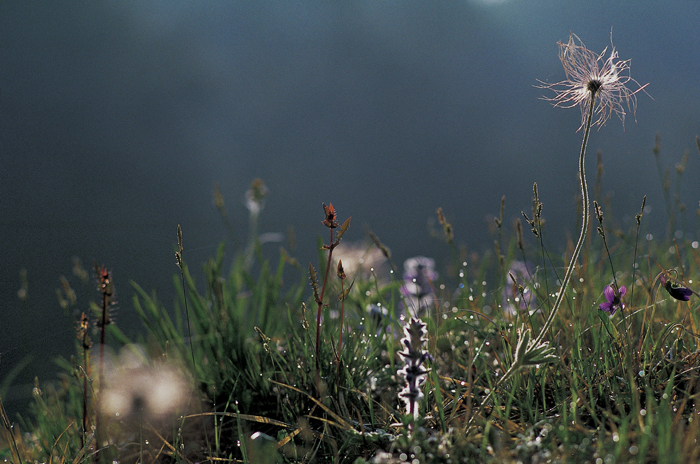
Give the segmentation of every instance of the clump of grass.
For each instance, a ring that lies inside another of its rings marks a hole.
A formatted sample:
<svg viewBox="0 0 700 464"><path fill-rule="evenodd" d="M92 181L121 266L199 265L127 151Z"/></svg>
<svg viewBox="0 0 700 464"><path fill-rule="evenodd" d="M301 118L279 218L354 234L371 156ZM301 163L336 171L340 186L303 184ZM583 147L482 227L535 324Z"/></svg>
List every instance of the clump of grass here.
<svg viewBox="0 0 700 464"><path fill-rule="evenodd" d="M551 324L553 358L538 364L525 349L546 322L546 305L554 299L544 289L556 287L553 267L563 266L564 259L551 254L545 263L541 247L529 248L525 237L515 229L512 237L502 236L504 267L497 256L461 254L461 274L424 282L436 304L403 305L400 288L417 282L368 274L328 280L324 297L323 324L315 327L318 304L298 263L284 251L274 266L264 257L260 244L255 245L255 261L246 264L247 250L236 251L227 270L224 244L195 277L184 261L173 281L180 299L171 309L138 286L133 306L148 331L147 346L151 354L184 365L193 375L201 408L172 418L169 434L149 425L140 415L120 418L122 430L133 417L141 419L132 442L113 427L104 427L113 455L122 461L167 462L230 460L253 462L431 462L462 462L559 459L575 454L583 460L607 459L649 461L665 455L694 460L697 452L683 436L699 437L692 398L698 390L695 320L687 317L698 304L693 293L687 301L673 298L700 278L700 259L688 242L678 242L678 253L668 254L668 244L650 241L638 266L632 266L637 242L606 235L584 250L588 265L576 269L556 319ZM85 426L84 399L95 400L89 381L93 371L86 367L84 376L63 375L60 383L36 388L31 420L19 424L31 435L20 435L9 453L25 460L95 460L95 449L90 435L81 443L81 432L96 421L90 408ZM407 385L396 369L404 366L399 351L408 348L397 340L404 324L398 316L405 309L415 312L423 306L424 317L413 324L424 325L425 351L432 353L431 371L414 378L412 402L398 396ZM610 317L599 309L603 289L616 275L631 286L623 299L625 310ZM516 258L540 263L532 270L495 287L487 284L492 269L509 269ZM285 270L298 272L299 281L282 286ZM525 306L511 300L522 297L526 285L534 296ZM407 408L423 412L417 420L405 420ZM387 310L372 317L366 308L374 305ZM120 375L125 384L137 371L122 370ZM322 250L320 268L328 263L328 250ZM646 330L626 332L621 323ZM662 284L658 268L652 257L665 271ZM515 313L505 312L506 297ZM506 286L516 285L516 291L504 292ZM345 280L356 279L349 290ZM183 307L190 308L189 323Z"/></svg>

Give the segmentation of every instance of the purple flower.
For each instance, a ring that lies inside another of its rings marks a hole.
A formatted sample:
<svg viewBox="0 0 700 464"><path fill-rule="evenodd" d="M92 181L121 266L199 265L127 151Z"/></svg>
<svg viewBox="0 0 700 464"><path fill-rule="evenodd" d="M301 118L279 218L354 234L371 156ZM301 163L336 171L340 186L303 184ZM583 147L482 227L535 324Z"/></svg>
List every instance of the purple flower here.
<svg viewBox="0 0 700 464"><path fill-rule="evenodd" d="M618 292L615 286L607 285L604 290L604 295L607 301L599 305L599 309L609 313L612 317L618 308L624 309L624 303L621 302L621 298L625 295L626 291L626 286L621 286Z"/></svg>
<svg viewBox="0 0 700 464"><path fill-rule="evenodd" d="M668 293L675 299L684 301L688 301L693 293L693 291L679 283L667 279L664 273L660 273L660 281Z"/></svg>
<svg viewBox="0 0 700 464"><path fill-rule="evenodd" d="M537 286L534 280L535 268L530 262L514 261L511 264L506 277L507 281L502 291L503 308L507 314L513 315L522 310L535 310L537 306L537 300L530 285ZM517 285L512 282L511 275L515 278ZM523 287L521 292L519 287Z"/></svg>
<svg viewBox="0 0 700 464"><path fill-rule="evenodd" d="M433 303L433 282L438 278L438 274L435 270L435 261L430 258L419 256L404 261L404 272L403 276L404 282L401 291L405 298L408 306L419 316Z"/></svg>

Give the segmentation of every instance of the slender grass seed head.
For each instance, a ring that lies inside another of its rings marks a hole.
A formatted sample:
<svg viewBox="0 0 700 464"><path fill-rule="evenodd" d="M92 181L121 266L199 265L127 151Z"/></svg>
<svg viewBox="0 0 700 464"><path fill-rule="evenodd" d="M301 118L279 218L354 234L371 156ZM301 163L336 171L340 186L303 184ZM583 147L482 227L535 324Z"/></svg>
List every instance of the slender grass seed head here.
<svg viewBox="0 0 700 464"><path fill-rule="evenodd" d="M553 102L554 106L567 108L579 106L581 110L582 120L579 130L584 126L591 99L595 96L596 100L594 125L603 126L613 113L617 114L623 124L628 111L636 112L636 94L644 89L648 84L642 86L630 76L630 60L620 60L616 49L611 45L610 55L606 58L607 47L599 55L587 49L577 35L571 33L567 43L558 42L559 54L567 79L553 84L543 82L539 87L554 90L555 97L542 97L546 100ZM634 91L626 86L634 83L638 88Z"/></svg>

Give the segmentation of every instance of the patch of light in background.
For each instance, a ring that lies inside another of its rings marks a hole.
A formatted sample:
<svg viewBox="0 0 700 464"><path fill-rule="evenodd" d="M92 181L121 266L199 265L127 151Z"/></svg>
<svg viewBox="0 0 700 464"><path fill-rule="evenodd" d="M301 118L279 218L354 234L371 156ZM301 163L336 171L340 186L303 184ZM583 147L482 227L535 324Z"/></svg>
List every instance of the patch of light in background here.
<svg viewBox="0 0 700 464"><path fill-rule="evenodd" d="M498 5L506 3L510 1L511 0L468 0L469 3L479 5L484 5L488 6L493 5Z"/></svg>

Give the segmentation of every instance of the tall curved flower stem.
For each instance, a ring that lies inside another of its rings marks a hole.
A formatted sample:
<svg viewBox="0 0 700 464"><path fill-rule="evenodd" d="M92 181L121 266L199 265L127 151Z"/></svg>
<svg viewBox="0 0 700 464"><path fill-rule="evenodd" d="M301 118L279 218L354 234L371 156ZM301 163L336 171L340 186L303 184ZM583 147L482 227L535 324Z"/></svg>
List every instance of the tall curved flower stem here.
<svg viewBox="0 0 700 464"><path fill-rule="evenodd" d="M582 195L582 205L583 209L581 233L572 256L553 307L545 323L536 339L531 342L529 329L523 329L519 336L513 363L483 400L482 405L486 404L496 389L508 380L521 368L539 363L551 358L552 354L547 342L543 343L543 339L550 328L563 301L565 292L572 275L582 248L587 233L589 218L589 202L585 170L585 155L593 117L597 90L596 86L591 86L587 89L591 92L590 104L585 125L585 130L579 157L579 178ZM471 416L470 423L475 416Z"/></svg>
<svg viewBox="0 0 700 464"><path fill-rule="evenodd" d="M579 178L582 195L582 223L580 236L576 245L556 299L548 318L534 342L534 345L541 343L544 337L550 328L563 301L565 292L571 278L583 245L587 232L589 220L589 202L586 178L585 173L585 155L592 122L597 92L598 88L588 88L591 93L590 101L579 159ZM505 381L505 376L500 380Z"/></svg>

